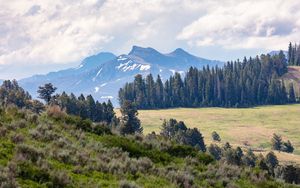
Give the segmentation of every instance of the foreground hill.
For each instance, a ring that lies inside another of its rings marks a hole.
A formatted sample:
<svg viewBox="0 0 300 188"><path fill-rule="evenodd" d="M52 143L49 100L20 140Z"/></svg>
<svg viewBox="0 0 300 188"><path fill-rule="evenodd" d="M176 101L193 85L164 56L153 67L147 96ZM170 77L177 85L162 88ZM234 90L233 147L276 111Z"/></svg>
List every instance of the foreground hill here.
<svg viewBox="0 0 300 188"><path fill-rule="evenodd" d="M269 151L271 147L271 140L273 133L280 134L285 139L289 139L295 147L295 155L291 154L282 154L282 160L286 161L293 160L300 164L300 129L299 125L300 119L300 104L296 104L294 105L264 106L262 107L235 109L237 108L183 108L160 110L139 110L139 117L141 120L145 133L149 133L153 131L158 132L160 131L160 126L164 119L175 118L175 119L184 121L190 127L198 127L203 134L207 145L212 142L211 137L211 133L216 130L220 135L224 143L228 141L232 144L257 149Z"/></svg>
<svg viewBox="0 0 300 188"><path fill-rule="evenodd" d="M31 112L14 108L1 109L0 128L0 187L113 187L212 187L296 187L278 182L268 176L266 172L258 169L227 164L227 163L214 161L210 155L200 152L196 149L188 146L180 145L161 139L154 135L142 136L121 136L113 134L102 125L93 125L95 132L91 132L87 127L91 126L91 122L81 120L77 117L69 116L55 108L49 110L40 116Z"/></svg>
<svg viewBox="0 0 300 188"><path fill-rule="evenodd" d="M133 46L132 50L127 54L116 56L110 53L101 53L84 59L78 67L56 72L52 72L46 75L37 75L24 79L20 80L20 85L30 92L31 95L36 96L37 87L50 82L59 88L59 92L65 91L69 93L73 92L75 95L84 94L91 94L96 98L106 100L110 98L114 104L117 104L117 96L119 88L123 86L127 82L132 81L136 74L141 74L145 75L151 73L155 75L160 74L165 79L176 72L184 73L191 66L199 68L208 65L213 66L218 65L222 67L223 63L219 61L209 60L192 55L182 49L179 48L170 53L164 54L152 48L146 48L135 46Z"/></svg>

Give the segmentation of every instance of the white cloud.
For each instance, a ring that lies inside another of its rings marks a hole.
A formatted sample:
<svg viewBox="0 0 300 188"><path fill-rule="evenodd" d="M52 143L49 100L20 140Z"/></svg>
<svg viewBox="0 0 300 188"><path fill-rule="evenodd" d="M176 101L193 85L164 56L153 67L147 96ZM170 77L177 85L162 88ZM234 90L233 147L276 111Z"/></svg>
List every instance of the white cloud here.
<svg viewBox="0 0 300 188"><path fill-rule="evenodd" d="M76 62L89 55L94 54L102 50L118 53L128 52L132 45L150 46L166 52L177 47L183 47L195 53L206 47L211 48L215 47L220 50L251 49L272 49L285 48L289 41L298 41L300 34L300 2L291 0L262 0L258 1L248 0L241 1L237 0L155 0L151 1L145 0L51 0L0 0L0 72L2 66L25 66L29 64L33 65L64 64ZM216 59L221 58L210 52L203 54Z"/></svg>
<svg viewBox="0 0 300 188"><path fill-rule="evenodd" d="M181 32L177 35L177 39L187 41L193 46L199 46L216 45L231 49L240 48L261 48L270 50L280 48L285 49L289 41L297 41L300 35L300 2L291 0L271 0L249 1L223 1L218 7L217 3L221 1L215 1L216 4L212 7L208 7L208 13L191 22L191 23L183 28Z"/></svg>

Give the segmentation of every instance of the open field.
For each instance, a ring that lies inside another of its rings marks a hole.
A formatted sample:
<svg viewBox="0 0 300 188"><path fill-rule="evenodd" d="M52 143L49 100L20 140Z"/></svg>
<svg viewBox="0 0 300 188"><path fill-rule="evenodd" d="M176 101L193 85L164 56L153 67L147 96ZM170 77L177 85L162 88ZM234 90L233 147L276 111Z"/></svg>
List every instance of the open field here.
<svg viewBox="0 0 300 188"><path fill-rule="evenodd" d="M188 127L198 127L204 136L207 145L211 144L211 132L216 131L220 134L223 143L227 141L233 145L246 146L259 149L270 150L270 141L273 134L274 133L280 134L283 138L285 140L289 139L295 147L295 155L287 154L279 154L283 161L290 158L300 164L300 104L293 105L263 106L261 107L237 109L233 108L184 108L160 110L139 110L139 115L145 134L152 132L152 131L159 132L164 119L175 118L175 119L184 121Z"/></svg>

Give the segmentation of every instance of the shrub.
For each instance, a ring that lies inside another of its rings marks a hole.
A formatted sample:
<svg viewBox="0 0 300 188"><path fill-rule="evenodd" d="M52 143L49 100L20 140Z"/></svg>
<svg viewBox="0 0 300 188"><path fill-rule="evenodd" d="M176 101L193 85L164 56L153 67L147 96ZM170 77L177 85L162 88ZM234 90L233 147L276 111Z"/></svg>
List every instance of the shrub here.
<svg viewBox="0 0 300 188"><path fill-rule="evenodd" d="M97 123L99 124L94 124L92 128L92 132L98 135L108 134L111 135L112 133L110 129L107 124L103 123Z"/></svg>
<svg viewBox="0 0 300 188"><path fill-rule="evenodd" d="M5 137L8 132L7 128L6 128L2 126L0 128L0 137Z"/></svg>
<svg viewBox="0 0 300 188"><path fill-rule="evenodd" d="M11 141L16 144L19 143L23 142L24 140L24 136L21 134L17 134L19 133L12 135L11 137Z"/></svg>
<svg viewBox="0 0 300 188"><path fill-rule="evenodd" d="M172 170L168 172L167 177L174 183L180 186L181 187L192 187L192 186L194 183L194 177L188 173L186 172L180 171L176 171Z"/></svg>
<svg viewBox="0 0 300 188"><path fill-rule="evenodd" d="M215 158L213 159L220 160L222 156L222 150L219 146L215 144L211 144L208 148L208 152Z"/></svg>
<svg viewBox="0 0 300 188"><path fill-rule="evenodd" d="M17 145L16 152L17 150L17 155L19 158L20 159L25 158L27 160L31 160L29 161L35 162L39 159L43 157L44 157L44 153L42 151L35 148L31 146L24 144L20 144L22 145Z"/></svg>
<svg viewBox="0 0 300 188"><path fill-rule="evenodd" d="M47 115L50 117L51 117L56 120L60 120L64 119L67 115L65 111L64 111L57 105L50 105L52 106L48 106L46 110Z"/></svg>
<svg viewBox="0 0 300 188"><path fill-rule="evenodd" d="M242 163L247 166L254 167L255 167L256 162L257 158L251 149L248 149L247 153L242 158Z"/></svg>
<svg viewBox="0 0 300 188"><path fill-rule="evenodd" d="M289 140L287 142L283 142L281 149L281 151L289 153L293 153L294 149L294 148Z"/></svg>
<svg viewBox="0 0 300 188"><path fill-rule="evenodd" d="M274 169L278 164L278 160L275 154L273 153L275 152L270 151L272 152L269 152L266 156L266 163L270 169Z"/></svg>
<svg viewBox="0 0 300 188"><path fill-rule="evenodd" d="M66 172L59 170L61 171L55 171L51 172L51 181L52 187L65 187L71 183L71 179L70 178Z"/></svg>
<svg viewBox="0 0 300 188"><path fill-rule="evenodd" d="M50 178L50 175L46 169L41 169L36 166L33 164L29 162L25 162L25 161L18 164L18 168L17 173L19 178L20 177L24 179L27 179L38 182L43 183L49 182Z"/></svg>
<svg viewBox="0 0 300 188"><path fill-rule="evenodd" d="M137 188L140 187L135 184L135 183L127 181L128 180L121 180L120 183L120 188Z"/></svg>
<svg viewBox="0 0 300 188"><path fill-rule="evenodd" d="M215 141L216 141L220 142L221 140L220 136L219 135L216 131L213 131L211 137L212 135L212 140Z"/></svg>

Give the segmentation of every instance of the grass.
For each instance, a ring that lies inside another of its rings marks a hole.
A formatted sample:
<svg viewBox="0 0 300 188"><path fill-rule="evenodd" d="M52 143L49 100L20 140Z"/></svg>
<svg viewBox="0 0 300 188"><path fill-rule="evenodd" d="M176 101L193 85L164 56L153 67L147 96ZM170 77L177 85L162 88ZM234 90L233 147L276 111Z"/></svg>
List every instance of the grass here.
<svg viewBox="0 0 300 188"><path fill-rule="evenodd" d="M183 108L159 110L139 110L139 117L142 123L144 130L144 135L153 131L158 133L162 124L164 119L168 119L173 118L184 121L188 127L195 127L199 128L205 139L207 145L211 143L211 132L216 131L220 134L223 143L227 141L233 145L250 146L253 148L257 148L269 150L271 146L270 143L273 133L280 134L283 138L285 140L289 139L295 147L294 155L279 155L283 157L283 161L288 158L298 162L300 165L300 104L296 104L294 105L286 105L266 106L251 108ZM119 111L117 111L117 115L119 115Z"/></svg>

